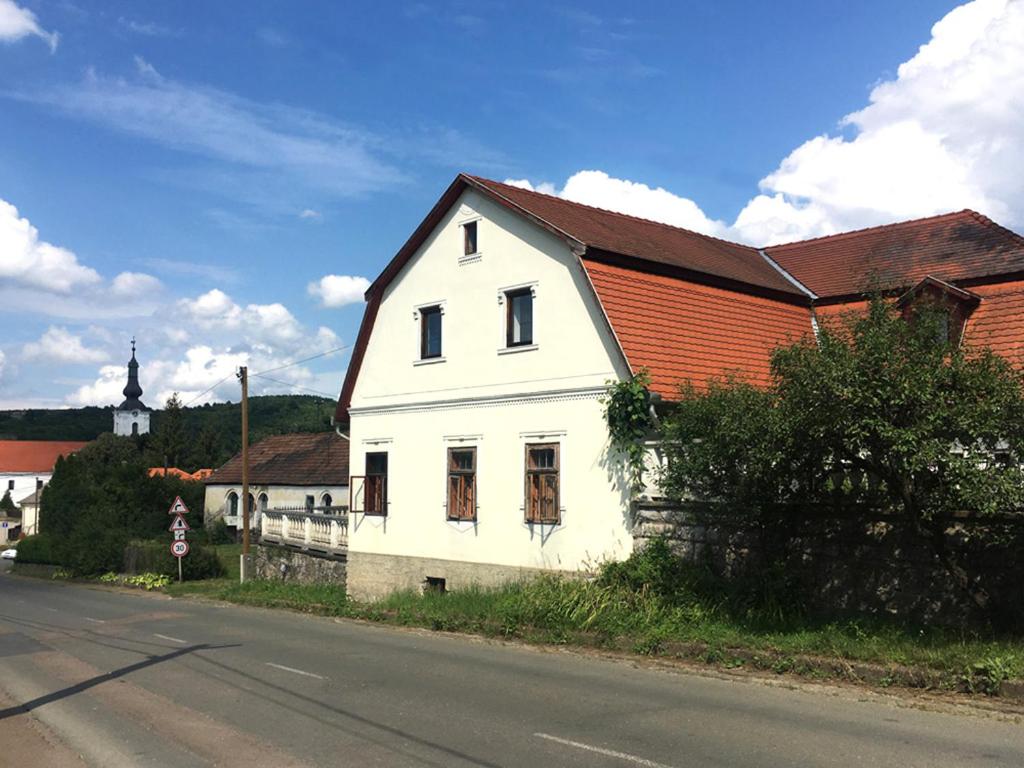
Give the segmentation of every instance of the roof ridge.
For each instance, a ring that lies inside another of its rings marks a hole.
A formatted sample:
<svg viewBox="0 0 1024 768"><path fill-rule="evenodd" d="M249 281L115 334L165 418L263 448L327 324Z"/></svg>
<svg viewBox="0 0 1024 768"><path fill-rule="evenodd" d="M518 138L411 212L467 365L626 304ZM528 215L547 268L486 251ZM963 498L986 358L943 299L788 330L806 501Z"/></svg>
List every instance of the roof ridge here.
<svg viewBox="0 0 1024 768"><path fill-rule="evenodd" d="M464 175L478 182L486 184L496 184L530 194L547 198L607 214L687 233L698 237L736 247L744 248L756 253L758 249L754 246L741 243L710 235L686 228L659 221L579 202L533 189L529 189L469 174Z"/></svg>
<svg viewBox="0 0 1024 768"><path fill-rule="evenodd" d="M953 211L920 218L903 220L894 222L835 233L816 237L786 242L764 247L765 251L797 245L803 245L828 240L834 240L845 239L852 236L857 236L870 232L896 228L912 224L916 224L967 215L972 215L988 221L996 227L995 223L973 210L964 208L958 211Z"/></svg>
<svg viewBox="0 0 1024 768"><path fill-rule="evenodd" d="M1011 229L996 222L989 217L979 212L969 209L964 209L961 213L965 212L971 215L982 224L1009 236L1024 246L1024 236Z"/></svg>

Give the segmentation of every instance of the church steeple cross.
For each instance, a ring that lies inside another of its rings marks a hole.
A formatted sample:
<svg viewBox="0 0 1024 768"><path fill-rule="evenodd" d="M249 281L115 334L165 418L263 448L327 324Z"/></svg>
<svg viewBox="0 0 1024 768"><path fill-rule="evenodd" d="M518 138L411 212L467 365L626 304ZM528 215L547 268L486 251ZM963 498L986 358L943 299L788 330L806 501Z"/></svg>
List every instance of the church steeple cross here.
<svg viewBox="0 0 1024 768"><path fill-rule="evenodd" d="M134 336L131 339L131 348L133 357L136 349L136 340Z"/></svg>

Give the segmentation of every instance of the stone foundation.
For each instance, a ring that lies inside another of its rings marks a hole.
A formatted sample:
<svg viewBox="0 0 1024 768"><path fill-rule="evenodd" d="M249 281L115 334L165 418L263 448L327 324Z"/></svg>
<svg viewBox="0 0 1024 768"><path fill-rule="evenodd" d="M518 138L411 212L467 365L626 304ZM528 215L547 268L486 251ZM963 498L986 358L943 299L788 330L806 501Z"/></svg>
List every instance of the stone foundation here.
<svg viewBox="0 0 1024 768"><path fill-rule="evenodd" d="M444 579L446 590L462 589L472 585L495 586L514 581L525 580L550 571L502 565L476 563L429 558L356 552L349 551L347 581L349 595L358 600L376 600L398 590L419 590L425 587L428 579Z"/></svg>
<svg viewBox="0 0 1024 768"><path fill-rule="evenodd" d="M310 554L292 548L267 544L261 544L253 548L254 572L256 578L292 581L303 583L327 583L346 586L347 563L345 558Z"/></svg>

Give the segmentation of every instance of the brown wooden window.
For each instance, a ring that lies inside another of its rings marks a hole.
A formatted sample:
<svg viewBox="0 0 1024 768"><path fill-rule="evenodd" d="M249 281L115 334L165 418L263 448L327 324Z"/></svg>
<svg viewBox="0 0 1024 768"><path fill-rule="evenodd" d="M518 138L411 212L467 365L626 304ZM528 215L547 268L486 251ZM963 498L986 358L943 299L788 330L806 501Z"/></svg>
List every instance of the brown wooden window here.
<svg viewBox="0 0 1024 768"><path fill-rule="evenodd" d="M439 358L442 354L442 314L440 305L420 309L421 325L421 359Z"/></svg>
<svg viewBox="0 0 1024 768"><path fill-rule="evenodd" d="M525 503L525 515L527 522L540 523L556 523L560 522L559 503L559 446L556 442L547 444L526 444Z"/></svg>
<svg viewBox="0 0 1024 768"><path fill-rule="evenodd" d="M387 515L388 452L368 452L365 458L364 505L364 513L370 515Z"/></svg>
<svg viewBox="0 0 1024 768"><path fill-rule="evenodd" d="M506 320L506 345L510 347L530 345L533 343L533 294L531 288L506 292L507 315Z"/></svg>
<svg viewBox="0 0 1024 768"><path fill-rule="evenodd" d="M476 521L476 447L468 448L448 448L448 489L447 516L449 520Z"/></svg>
<svg viewBox="0 0 1024 768"><path fill-rule="evenodd" d="M477 229L477 222L473 221L463 225L464 237L464 255L476 254L478 252Z"/></svg>

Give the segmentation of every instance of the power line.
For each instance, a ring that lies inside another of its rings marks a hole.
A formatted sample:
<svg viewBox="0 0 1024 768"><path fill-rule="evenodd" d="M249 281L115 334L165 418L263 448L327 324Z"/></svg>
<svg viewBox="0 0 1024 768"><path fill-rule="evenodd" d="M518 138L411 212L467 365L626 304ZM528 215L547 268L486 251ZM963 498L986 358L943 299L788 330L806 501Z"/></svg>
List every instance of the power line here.
<svg viewBox="0 0 1024 768"><path fill-rule="evenodd" d="M186 403L182 405L182 408L188 407L208 393L212 391L229 379L236 375L236 372L232 371L232 372L203 392L196 396Z"/></svg>
<svg viewBox="0 0 1024 768"><path fill-rule="evenodd" d="M332 399L336 399L336 395L305 387L297 384L276 379L260 374L249 374L280 385L299 389Z"/></svg>
<svg viewBox="0 0 1024 768"><path fill-rule="evenodd" d="M352 345L345 345L302 359L290 362L264 371L251 373L250 375L263 377L263 374L275 372L287 368L317 359L349 348Z"/></svg>

